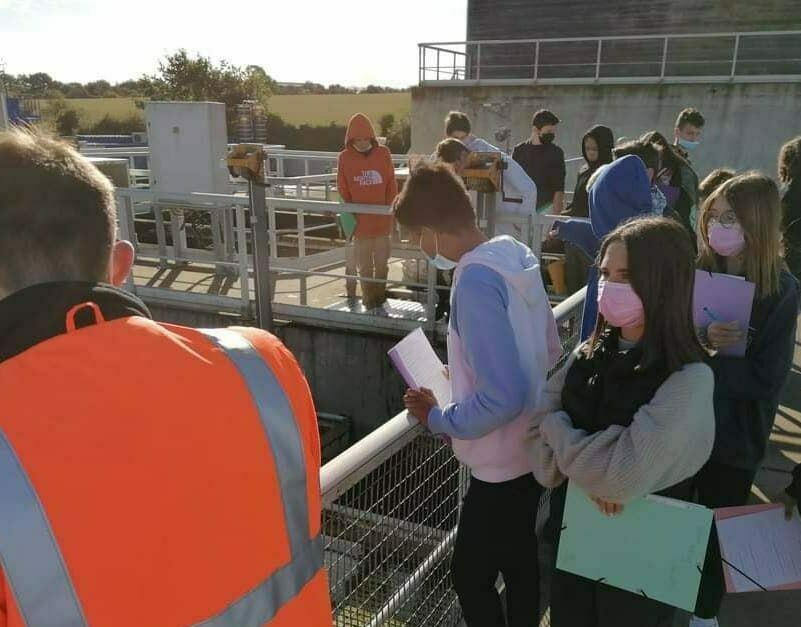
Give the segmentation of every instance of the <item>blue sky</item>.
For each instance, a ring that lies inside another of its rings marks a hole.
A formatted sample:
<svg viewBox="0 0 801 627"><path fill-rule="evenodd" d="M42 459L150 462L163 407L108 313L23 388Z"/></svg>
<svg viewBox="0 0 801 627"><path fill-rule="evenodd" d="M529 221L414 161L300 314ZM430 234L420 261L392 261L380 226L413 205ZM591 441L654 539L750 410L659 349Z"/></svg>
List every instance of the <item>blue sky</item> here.
<svg viewBox="0 0 801 627"><path fill-rule="evenodd" d="M363 85L371 83L404 87L417 82L417 42L460 41L465 38L466 0L260 0L245 4L229 1L181 0L59 0L0 0L0 60L11 74L45 71L58 80L85 82L102 78L115 82L154 72L161 57L181 47L219 60L223 58L240 65L259 64L280 82L310 80L326 84Z"/></svg>

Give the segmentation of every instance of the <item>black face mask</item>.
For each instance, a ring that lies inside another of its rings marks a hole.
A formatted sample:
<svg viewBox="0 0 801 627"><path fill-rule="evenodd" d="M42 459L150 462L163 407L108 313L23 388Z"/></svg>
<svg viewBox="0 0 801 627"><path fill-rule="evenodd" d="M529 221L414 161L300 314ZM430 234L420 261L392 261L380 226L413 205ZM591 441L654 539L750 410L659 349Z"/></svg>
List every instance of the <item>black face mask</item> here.
<svg viewBox="0 0 801 627"><path fill-rule="evenodd" d="M554 141L555 137L555 133L544 133L540 134L540 140L542 144L550 144Z"/></svg>

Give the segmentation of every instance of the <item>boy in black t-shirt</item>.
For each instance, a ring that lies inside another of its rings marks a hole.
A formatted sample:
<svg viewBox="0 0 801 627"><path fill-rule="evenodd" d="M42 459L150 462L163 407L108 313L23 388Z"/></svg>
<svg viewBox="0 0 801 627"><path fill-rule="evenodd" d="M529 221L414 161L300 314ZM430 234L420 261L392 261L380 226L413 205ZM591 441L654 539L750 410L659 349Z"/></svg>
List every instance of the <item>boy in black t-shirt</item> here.
<svg viewBox="0 0 801 627"><path fill-rule="evenodd" d="M566 173L564 151L553 143L560 119L549 110L540 110L535 113L532 120L532 134L528 140L515 146L512 156L523 168L536 185L538 191L537 208L538 212L551 206L549 213L560 214L564 211L564 187Z"/></svg>

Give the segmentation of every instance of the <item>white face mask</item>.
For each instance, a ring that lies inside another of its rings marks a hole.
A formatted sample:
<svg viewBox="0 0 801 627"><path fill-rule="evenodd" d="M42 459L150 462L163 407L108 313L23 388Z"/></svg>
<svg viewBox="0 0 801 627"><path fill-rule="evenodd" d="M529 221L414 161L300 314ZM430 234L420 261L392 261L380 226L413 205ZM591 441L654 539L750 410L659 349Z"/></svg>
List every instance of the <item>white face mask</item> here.
<svg viewBox="0 0 801 627"><path fill-rule="evenodd" d="M450 271L456 268L458 264L458 262L450 260L439 253L438 242L438 237L436 231L432 231L434 232L435 245L436 253L434 257L430 257L420 245L421 250L429 262L433 264L438 269L444 271Z"/></svg>

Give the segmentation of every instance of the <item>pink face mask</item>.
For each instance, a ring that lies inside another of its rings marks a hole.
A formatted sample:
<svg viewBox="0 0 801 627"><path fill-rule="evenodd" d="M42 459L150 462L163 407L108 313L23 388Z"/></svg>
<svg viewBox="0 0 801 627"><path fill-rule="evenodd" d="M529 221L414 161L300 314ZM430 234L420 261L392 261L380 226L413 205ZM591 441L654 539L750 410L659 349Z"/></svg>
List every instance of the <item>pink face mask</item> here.
<svg viewBox="0 0 801 627"><path fill-rule="evenodd" d="M743 252L746 246L744 232L740 224L735 223L727 227L715 221L710 227L708 236L710 247L717 253L724 257L731 257L736 256Z"/></svg>
<svg viewBox="0 0 801 627"><path fill-rule="evenodd" d="M611 326L621 328L639 326L644 323L644 311L642 302L630 284L605 281L601 280L598 284L598 304L600 312Z"/></svg>

